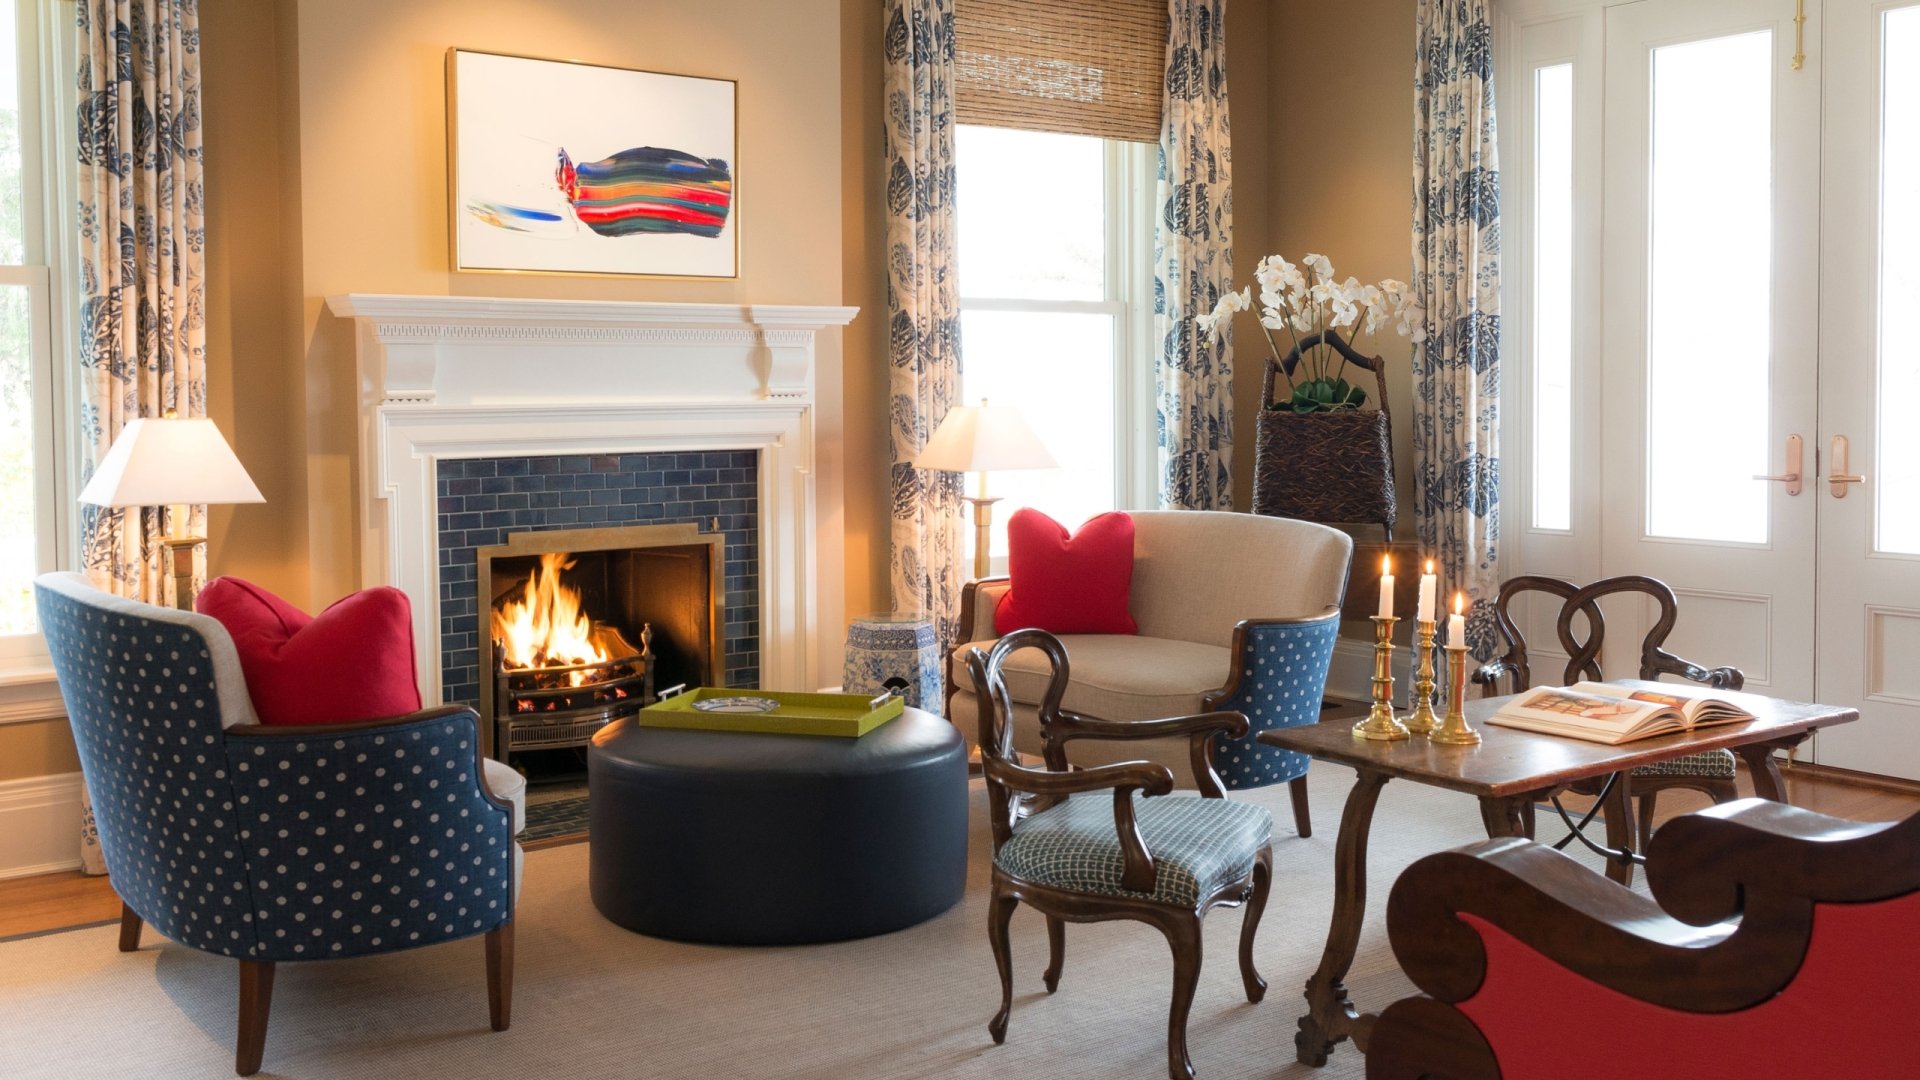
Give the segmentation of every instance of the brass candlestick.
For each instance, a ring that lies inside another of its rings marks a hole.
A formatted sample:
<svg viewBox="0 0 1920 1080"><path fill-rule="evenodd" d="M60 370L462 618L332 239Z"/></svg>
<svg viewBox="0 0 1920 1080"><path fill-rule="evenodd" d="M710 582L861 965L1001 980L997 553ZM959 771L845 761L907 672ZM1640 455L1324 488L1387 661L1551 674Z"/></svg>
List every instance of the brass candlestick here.
<svg viewBox="0 0 1920 1080"><path fill-rule="evenodd" d="M1482 742L1481 734L1467 725L1463 709L1465 695L1467 647L1446 646L1449 668L1449 692L1445 717L1440 726L1429 735L1430 742L1446 745L1473 745Z"/></svg>
<svg viewBox="0 0 1920 1080"><path fill-rule="evenodd" d="M1435 688L1433 654L1436 625L1435 620L1422 620L1417 623L1418 665L1413 683L1414 695L1412 712L1405 721L1405 727L1411 734L1428 735L1440 725L1433 708L1433 697Z"/></svg>
<svg viewBox="0 0 1920 1080"><path fill-rule="evenodd" d="M1356 737L1379 741L1395 741L1409 738L1409 730L1394 716L1392 700L1393 682L1391 667L1391 654L1394 649L1393 630L1397 618L1374 616L1376 627L1376 648L1374 673L1372 679L1372 706L1367 719L1354 725L1353 732Z"/></svg>

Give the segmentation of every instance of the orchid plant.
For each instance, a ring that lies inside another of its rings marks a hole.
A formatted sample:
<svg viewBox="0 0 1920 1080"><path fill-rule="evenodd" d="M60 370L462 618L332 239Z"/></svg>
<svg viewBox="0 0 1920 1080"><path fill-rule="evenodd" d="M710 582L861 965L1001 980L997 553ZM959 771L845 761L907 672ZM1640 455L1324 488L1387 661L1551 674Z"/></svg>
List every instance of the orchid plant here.
<svg viewBox="0 0 1920 1080"><path fill-rule="evenodd" d="M1390 279L1367 285L1350 276L1339 282L1329 258L1310 252L1298 266L1275 254L1260 260L1255 276L1259 289L1259 321L1275 363L1287 378L1293 394L1286 404L1266 403L1269 408L1289 408L1297 414L1357 409L1366 401L1366 391L1344 379L1347 358L1334 344L1341 336L1354 349L1365 334L1376 333L1391 320L1397 333L1417 343L1424 340L1423 311L1404 282ZM1252 286L1222 296L1211 313L1195 317L1195 324L1217 342L1235 313L1253 309ZM1286 370L1274 331L1287 332L1301 361L1295 371Z"/></svg>

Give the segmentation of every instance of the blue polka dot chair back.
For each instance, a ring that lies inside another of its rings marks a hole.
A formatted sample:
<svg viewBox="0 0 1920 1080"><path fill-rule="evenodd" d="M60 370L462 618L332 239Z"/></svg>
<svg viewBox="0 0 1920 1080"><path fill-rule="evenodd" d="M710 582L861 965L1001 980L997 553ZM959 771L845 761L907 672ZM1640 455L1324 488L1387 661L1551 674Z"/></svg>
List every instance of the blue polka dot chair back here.
<svg viewBox="0 0 1920 1080"><path fill-rule="evenodd" d="M1206 709L1239 711L1248 717L1251 731L1241 739L1218 738L1215 748L1215 767L1227 789L1253 788L1291 781L1306 776L1310 762L1308 756L1259 743L1254 736L1264 730L1318 723L1339 621L1339 609L1330 609L1317 616L1297 619L1248 620L1237 626L1232 649L1238 677L1230 680L1231 692L1205 700Z"/></svg>
<svg viewBox="0 0 1920 1080"><path fill-rule="evenodd" d="M243 960L272 961L341 957L405 948L492 931L512 918L516 851L510 806L491 797L482 781L476 719L465 707L431 709L389 722L323 727L258 727L231 639L217 622L197 614L161 608L99 592L77 574L46 575L37 582L38 607L94 804L100 839L115 891L144 922L178 943Z"/></svg>
<svg viewBox="0 0 1920 1080"><path fill-rule="evenodd" d="M177 942L224 955L251 956L256 944L236 796L223 734L231 710L233 723L255 723L230 639L212 619L115 597L92 588L81 575L47 575L37 583L38 612L56 670L92 801L100 842L116 892L154 928Z"/></svg>

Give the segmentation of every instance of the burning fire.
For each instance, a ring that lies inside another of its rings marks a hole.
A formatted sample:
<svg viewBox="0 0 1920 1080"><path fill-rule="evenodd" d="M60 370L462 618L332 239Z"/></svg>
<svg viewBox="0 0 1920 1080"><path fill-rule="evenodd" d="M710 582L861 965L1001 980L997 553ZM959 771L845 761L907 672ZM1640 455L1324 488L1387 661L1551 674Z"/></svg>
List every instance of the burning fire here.
<svg viewBox="0 0 1920 1080"><path fill-rule="evenodd" d="M636 653L616 629L597 627L582 609L580 592L561 583L561 573L575 565L568 553L541 554L539 566L528 576L519 599L509 599L494 605L490 631L500 650L502 666L512 670L596 664ZM573 672L571 685L582 685L586 673Z"/></svg>

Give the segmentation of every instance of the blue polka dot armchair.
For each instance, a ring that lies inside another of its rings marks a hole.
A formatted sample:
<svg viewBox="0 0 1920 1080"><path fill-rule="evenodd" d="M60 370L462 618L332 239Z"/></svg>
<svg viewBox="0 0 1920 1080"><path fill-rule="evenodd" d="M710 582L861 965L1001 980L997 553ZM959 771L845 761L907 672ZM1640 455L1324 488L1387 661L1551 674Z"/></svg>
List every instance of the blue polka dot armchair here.
<svg viewBox="0 0 1920 1080"><path fill-rule="evenodd" d="M49 574L36 581L37 606L80 755L112 884L123 901L121 951L137 950L143 923L180 945L236 959L241 964L236 1071L249 1076L261 1066L275 963L366 955L484 935L492 1027L504 1031L510 1020L513 918L520 851L513 838L525 811L497 793L524 799L512 771L481 759L476 715L466 707L438 707L398 718L340 725L264 727L257 724L232 641L218 622L199 614L162 608L100 592L78 574Z"/></svg>

